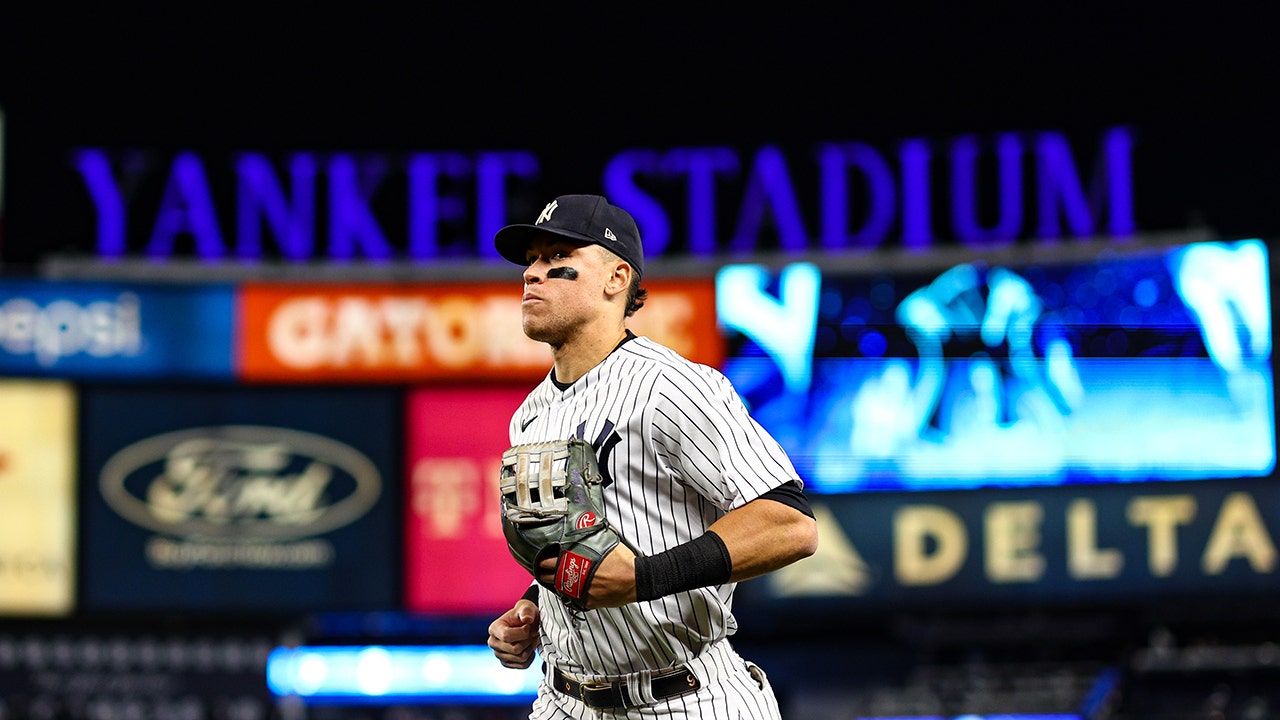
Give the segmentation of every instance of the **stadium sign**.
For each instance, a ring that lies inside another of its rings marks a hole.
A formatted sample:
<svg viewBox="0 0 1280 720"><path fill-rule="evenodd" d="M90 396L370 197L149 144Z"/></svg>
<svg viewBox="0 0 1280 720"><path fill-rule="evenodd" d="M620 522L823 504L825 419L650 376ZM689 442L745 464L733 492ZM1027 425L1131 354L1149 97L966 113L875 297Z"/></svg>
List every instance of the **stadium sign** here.
<svg viewBox="0 0 1280 720"><path fill-rule="evenodd" d="M126 258L312 262L430 262L443 259L497 259L489 240L503 224L531 219L550 194L598 189L635 215L650 256L704 258L774 251L789 255L865 251L896 243L913 251L947 243L986 249L1026 240L1048 243L1063 238L1124 237L1135 233L1131 129L1120 126L1103 130L1087 162L1065 133L1054 130L900 140L891 148L858 141L831 141L798 150L770 144L751 149L717 146L623 149L609 157L597 175L549 190L541 158L532 151L366 153L301 151L274 155L250 151L221 155L193 150L163 153L90 147L73 151L70 161L93 209L96 256L106 259Z"/></svg>

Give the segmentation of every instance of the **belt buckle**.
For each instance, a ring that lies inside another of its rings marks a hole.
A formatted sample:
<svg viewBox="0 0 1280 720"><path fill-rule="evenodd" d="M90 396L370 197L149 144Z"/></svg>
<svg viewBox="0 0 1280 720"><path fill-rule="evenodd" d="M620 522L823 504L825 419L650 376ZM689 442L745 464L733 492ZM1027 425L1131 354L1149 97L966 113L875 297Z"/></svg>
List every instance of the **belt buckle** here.
<svg viewBox="0 0 1280 720"><path fill-rule="evenodd" d="M608 690L612 688L613 682L597 680L593 681L581 681L578 688L579 692L579 699L586 701L586 695L589 691Z"/></svg>

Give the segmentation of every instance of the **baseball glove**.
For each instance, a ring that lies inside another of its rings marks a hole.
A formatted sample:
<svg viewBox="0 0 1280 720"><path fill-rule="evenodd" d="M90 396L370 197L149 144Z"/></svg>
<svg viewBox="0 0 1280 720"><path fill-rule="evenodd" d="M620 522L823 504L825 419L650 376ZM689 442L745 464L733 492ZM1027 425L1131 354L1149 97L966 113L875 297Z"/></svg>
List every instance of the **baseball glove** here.
<svg viewBox="0 0 1280 720"><path fill-rule="evenodd" d="M574 611L585 611L589 587L601 560L623 540L605 518L602 496L602 478L593 448L582 439L516 445L503 453L500 480L503 530L511 555L537 579L539 561L554 556L558 559L553 585L537 580L553 592Z"/></svg>

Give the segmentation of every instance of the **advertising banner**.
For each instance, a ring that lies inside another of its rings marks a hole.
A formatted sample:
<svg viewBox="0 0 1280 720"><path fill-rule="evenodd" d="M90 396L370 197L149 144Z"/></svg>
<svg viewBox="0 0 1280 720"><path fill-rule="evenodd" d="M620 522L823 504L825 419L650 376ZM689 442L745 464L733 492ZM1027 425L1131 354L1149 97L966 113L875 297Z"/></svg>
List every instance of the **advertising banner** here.
<svg viewBox="0 0 1280 720"><path fill-rule="evenodd" d="M525 337L521 327L520 280L514 265L512 282L414 285L295 285L247 283L241 290L238 372L243 380L262 382L412 382L446 379L539 380L552 365L549 347ZM650 300L627 323L638 334L650 336L698 362L717 366L723 357L722 341L716 327L714 283L709 279L646 282Z"/></svg>
<svg viewBox="0 0 1280 720"><path fill-rule="evenodd" d="M500 519L499 474L502 453L509 447L507 428L512 413L523 400L529 388L519 387L420 389L408 395L406 424L408 457L405 549L406 571L406 607L414 612L501 614L511 607L532 581L528 573L511 558L504 539Z"/></svg>
<svg viewBox="0 0 1280 720"><path fill-rule="evenodd" d="M232 324L234 317L234 286L217 284L191 286L155 284L55 281L0 281L0 374L76 378L176 378L227 379L231 378Z"/></svg>
<svg viewBox="0 0 1280 720"><path fill-rule="evenodd" d="M82 487L85 605L93 610L177 610L283 612L395 607L401 519L398 512L401 409L399 395L388 390L130 386L87 388L83 396L84 454Z"/></svg>
<svg viewBox="0 0 1280 720"><path fill-rule="evenodd" d="M898 608L914 605L959 609L967 606L1001 604L1028 608L1161 598L1221 597L1280 590L1276 551L1280 528L1280 490L1271 479L1249 479L932 492L874 493L815 496L813 504L819 523L820 544L816 555L744 586L739 596L746 607L764 601L811 599L832 602L848 610Z"/></svg>
<svg viewBox="0 0 1280 720"><path fill-rule="evenodd" d="M76 401L74 389L67 383L52 381L0 380L0 615L63 615L73 611L75 582L76 507L75 492L76 430Z"/></svg>

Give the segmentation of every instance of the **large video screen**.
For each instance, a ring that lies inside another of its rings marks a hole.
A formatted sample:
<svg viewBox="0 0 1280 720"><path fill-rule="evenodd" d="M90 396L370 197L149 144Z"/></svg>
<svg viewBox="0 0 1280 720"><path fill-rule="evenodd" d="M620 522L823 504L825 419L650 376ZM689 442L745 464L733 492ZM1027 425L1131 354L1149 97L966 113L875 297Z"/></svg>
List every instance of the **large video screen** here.
<svg viewBox="0 0 1280 720"><path fill-rule="evenodd" d="M762 425L780 440L813 493L925 490L1254 477L1271 474L1276 457L1268 251L1263 241L1253 239L1102 252L1085 260L998 263L976 260L927 271L835 272L802 262L771 270L761 265L727 265L717 274L717 313L729 345L724 369Z"/></svg>

